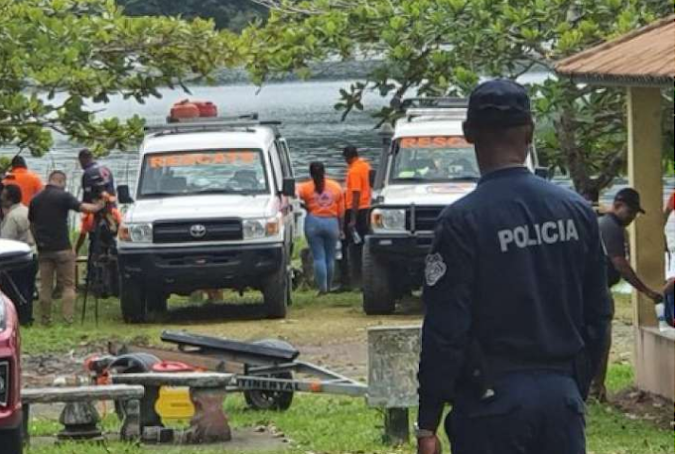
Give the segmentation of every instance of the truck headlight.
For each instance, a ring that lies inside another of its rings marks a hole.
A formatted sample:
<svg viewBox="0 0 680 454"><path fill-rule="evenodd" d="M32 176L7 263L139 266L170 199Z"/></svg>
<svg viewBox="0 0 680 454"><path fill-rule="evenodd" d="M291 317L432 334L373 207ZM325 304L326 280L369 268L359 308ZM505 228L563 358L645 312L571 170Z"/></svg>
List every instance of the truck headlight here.
<svg viewBox="0 0 680 454"><path fill-rule="evenodd" d="M246 219L242 221L243 236L244 240L260 239L265 238L273 237L278 235L281 229L281 220L277 217L271 217L273 218L255 219Z"/></svg>
<svg viewBox="0 0 680 454"><path fill-rule="evenodd" d="M407 231L406 226L406 210L402 209L395 209L379 208L372 211L371 218L372 230L377 233L384 232L403 232Z"/></svg>
<svg viewBox="0 0 680 454"><path fill-rule="evenodd" d="M130 224L123 224L119 230L119 240L124 242L141 243L153 243L153 225L149 223L132 223Z"/></svg>

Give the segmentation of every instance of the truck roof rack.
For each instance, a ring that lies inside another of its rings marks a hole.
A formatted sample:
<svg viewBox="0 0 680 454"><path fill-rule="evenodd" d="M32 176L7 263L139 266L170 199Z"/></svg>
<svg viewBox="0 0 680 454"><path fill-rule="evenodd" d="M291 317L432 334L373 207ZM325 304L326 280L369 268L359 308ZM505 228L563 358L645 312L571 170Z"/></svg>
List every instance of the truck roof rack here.
<svg viewBox="0 0 680 454"><path fill-rule="evenodd" d="M448 119L457 119L455 120L465 119L468 100L461 98L442 97L438 98L407 98L402 102L402 106L405 110L405 116L408 123L414 120L425 121L432 121Z"/></svg>
<svg viewBox="0 0 680 454"><path fill-rule="evenodd" d="M260 121L257 113L227 117L218 117L183 119L176 120L168 118L167 123L145 125L144 130L146 134L161 135L178 134L196 132L210 132L235 130L246 131L253 131L253 127L262 126L270 127L278 137L279 135L278 127L282 122L274 121Z"/></svg>
<svg viewBox="0 0 680 454"><path fill-rule="evenodd" d="M464 98L446 97L418 97L414 98L407 98L402 101L401 105L403 110L410 109L449 109L456 108L458 109L467 108L468 104L468 99Z"/></svg>

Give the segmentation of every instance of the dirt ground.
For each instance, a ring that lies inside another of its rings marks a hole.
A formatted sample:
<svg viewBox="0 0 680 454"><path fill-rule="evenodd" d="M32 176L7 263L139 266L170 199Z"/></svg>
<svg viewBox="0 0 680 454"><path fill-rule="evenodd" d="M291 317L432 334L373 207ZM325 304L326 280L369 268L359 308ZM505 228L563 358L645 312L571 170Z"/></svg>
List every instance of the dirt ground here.
<svg viewBox="0 0 680 454"><path fill-rule="evenodd" d="M632 388L621 391L609 399L610 403L624 414L628 419L635 420L642 420L647 421L664 430L674 429L675 425L675 408L674 403L660 397Z"/></svg>
<svg viewBox="0 0 680 454"><path fill-rule="evenodd" d="M230 321L222 323L195 323L181 328L191 332L241 340L252 340L274 337L291 343L301 352L300 359L327 367L355 379L364 380L367 375L367 332L370 327L398 325L419 325L423 319L414 307L407 305L402 307L397 315L386 317L366 317L358 307L328 307L307 310L283 321ZM65 354L24 355L22 361L24 384L28 387L49 386L57 376L71 376L84 373L83 361L91 355L106 354L106 341L84 346ZM615 320L613 332L614 338L610 359L615 363L631 363L634 343L633 328L627 321ZM141 339L135 342L141 344L155 339Z"/></svg>

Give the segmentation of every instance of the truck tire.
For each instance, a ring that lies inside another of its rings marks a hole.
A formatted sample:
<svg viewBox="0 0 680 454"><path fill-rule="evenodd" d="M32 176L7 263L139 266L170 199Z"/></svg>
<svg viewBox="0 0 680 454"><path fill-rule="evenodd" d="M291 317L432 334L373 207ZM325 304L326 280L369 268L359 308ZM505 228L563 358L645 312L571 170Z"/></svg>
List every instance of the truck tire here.
<svg viewBox="0 0 680 454"><path fill-rule="evenodd" d="M286 259L276 272L264 279L262 290L265 308L267 317L271 319L282 319L286 317L287 309L289 298L289 290L290 278L288 273Z"/></svg>
<svg viewBox="0 0 680 454"><path fill-rule="evenodd" d="M143 286L139 283L131 279L122 279L120 300L123 319L126 323L141 323L145 321L146 317L146 301Z"/></svg>
<svg viewBox="0 0 680 454"><path fill-rule="evenodd" d="M146 307L148 312L156 313L161 314L167 312L168 304L168 299L166 295L161 291L156 289L150 289L146 291Z"/></svg>
<svg viewBox="0 0 680 454"><path fill-rule="evenodd" d="M367 242L364 247L363 252L363 307L366 315L389 315L394 313L396 304L396 300L390 280L390 272L386 263L380 260L372 254L370 247Z"/></svg>
<svg viewBox="0 0 680 454"><path fill-rule="evenodd" d="M9 454L22 454L23 450L22 435L22 430L21 426L13 429L0 430L0 446L4 447L1 452Z"/></svg>
<svg viewBox="0 0 680 454"><path fill-rule="evenodd" d="M287 410L291 407L294 396L294 392L250 390L243 393L247 404L252 410L265 411L283 411ZM284 341L273 339L260 340L253 344L279 348L294 350L293 346ZM294 378L293 373L289 371L285 371L277 374L265 375L263 377L291 380Z"/></svg>

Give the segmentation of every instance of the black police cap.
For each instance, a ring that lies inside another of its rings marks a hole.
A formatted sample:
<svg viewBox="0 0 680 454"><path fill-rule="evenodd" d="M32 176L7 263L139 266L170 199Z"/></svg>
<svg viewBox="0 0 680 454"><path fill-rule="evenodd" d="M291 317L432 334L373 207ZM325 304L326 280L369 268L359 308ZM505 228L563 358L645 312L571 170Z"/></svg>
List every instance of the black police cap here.
<svg viewBox="0 0 680 454"><path fill-rule="evenodd" d="M641 207L640 196L639 192L632 188L624 188L619 191L615 196L614 200L625 204L631 208L636 211L646 214L645 210Z"/></svg>
<svg viewBox="0 0 680 454"><path fill-rule="evenodd" d="M481 127L499 127L504 128L532 124L531 105L527 91L522 85L507 79L495 79L483 83L476 87L469 99L467 118L468 123L472 126Z"/></svg>

